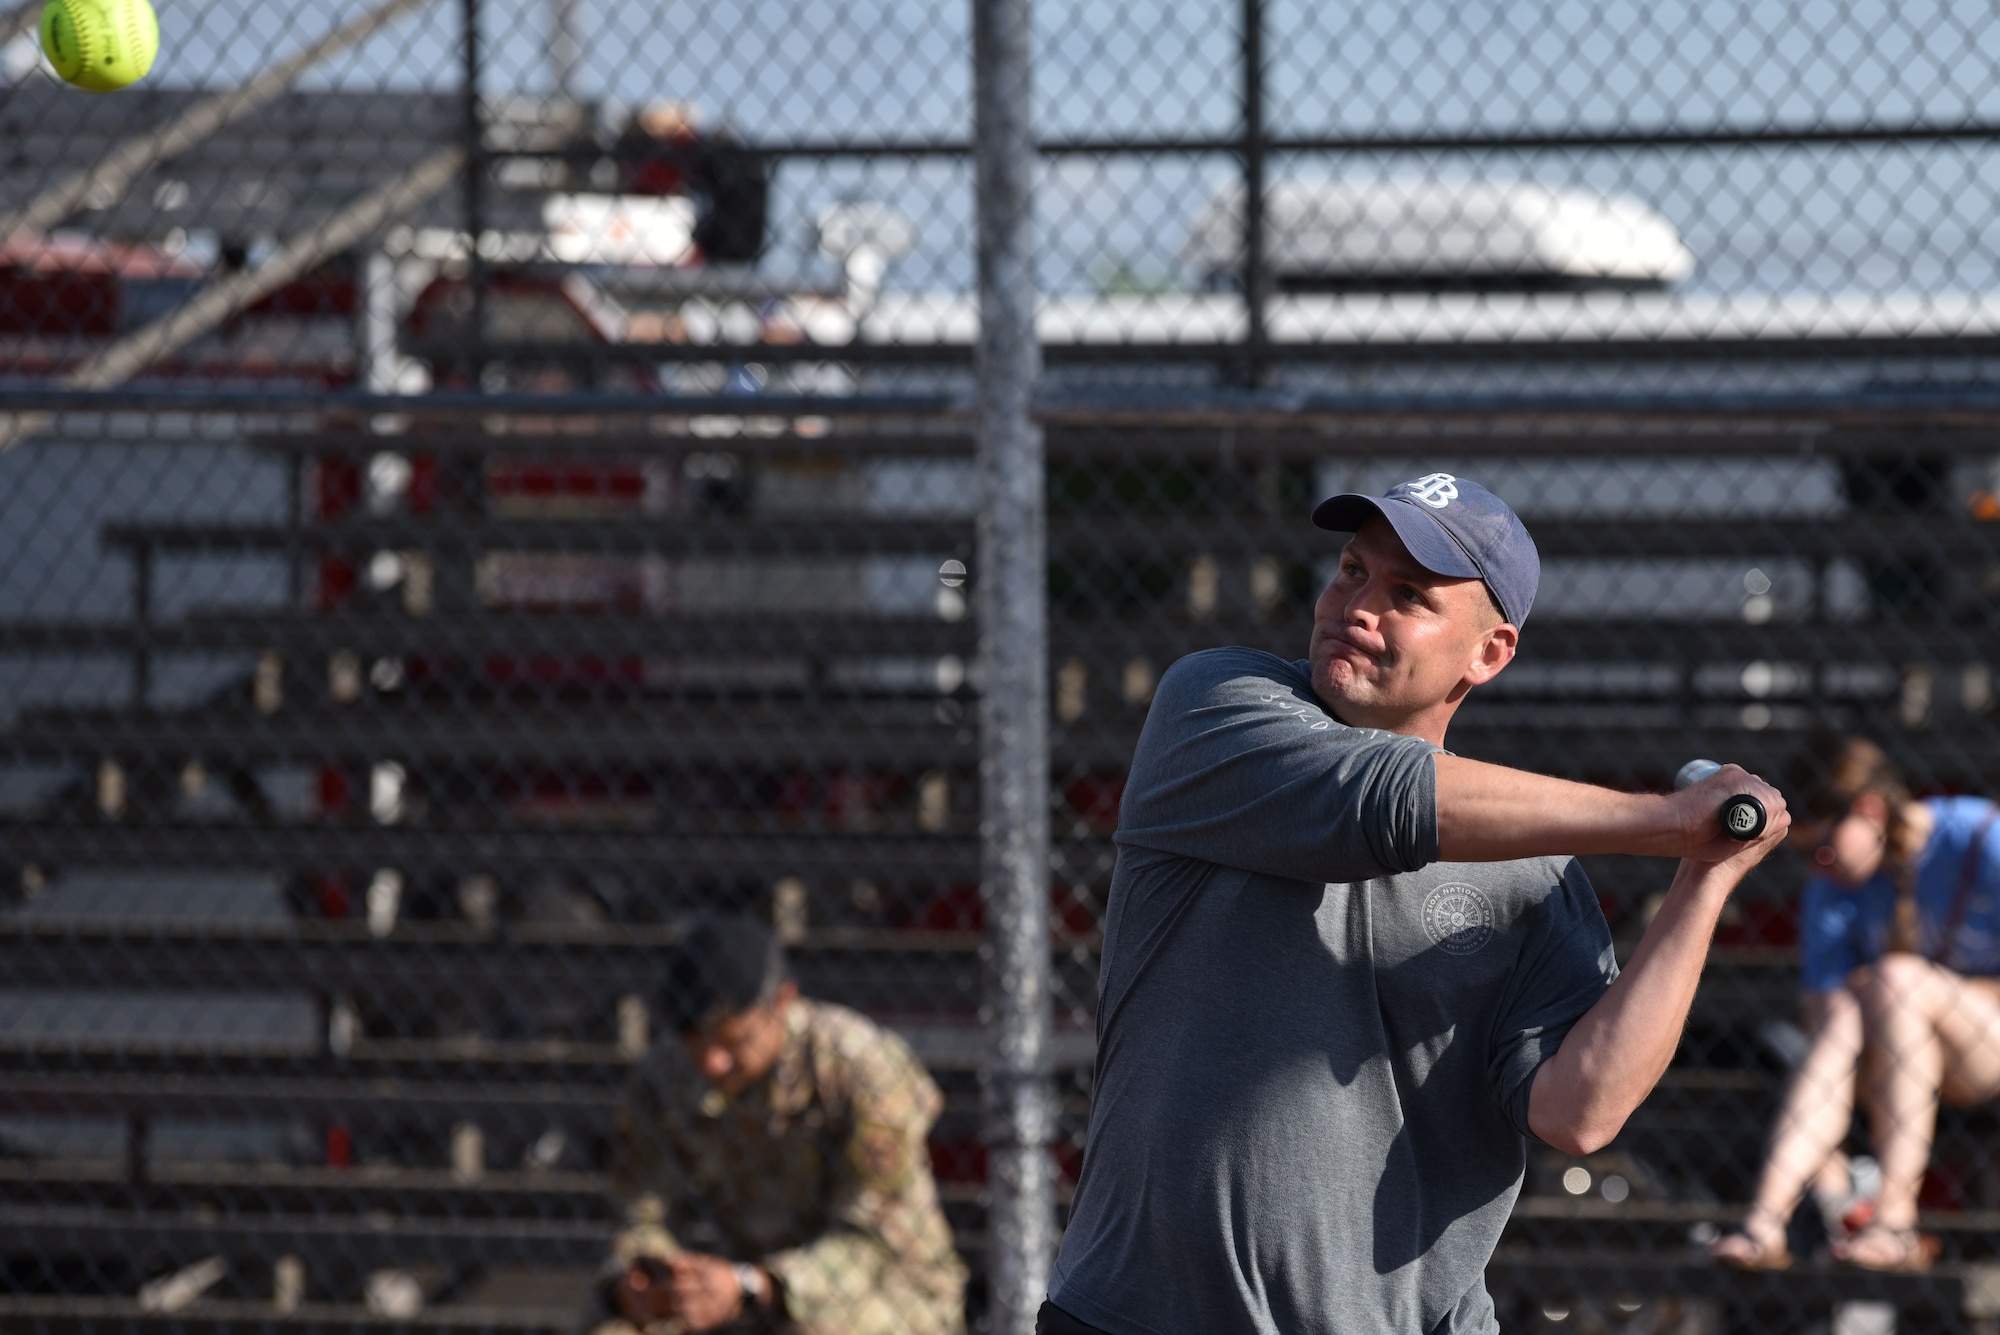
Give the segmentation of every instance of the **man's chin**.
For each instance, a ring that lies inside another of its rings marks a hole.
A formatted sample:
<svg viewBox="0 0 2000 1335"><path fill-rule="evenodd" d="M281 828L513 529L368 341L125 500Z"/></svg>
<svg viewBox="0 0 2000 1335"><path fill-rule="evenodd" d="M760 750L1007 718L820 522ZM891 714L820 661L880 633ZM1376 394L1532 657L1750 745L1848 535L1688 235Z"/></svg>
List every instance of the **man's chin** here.
<svg viewBox="0 0 2000 1335"><path fill-rule="evenodd" d="M1406 713L1386 698L1378 683L1352 670L1351 666L1336 660L1313 676L1314 694L1336 719L1350 726L1395 730L1395 724Z"/></svg>
<svg viewBox="0 0 2000 1335"><path fill-rule="evenodd" d="M1315 693L1323 703L1338 714L1342 706L1353 707L1364 703L1365 689L1350 666L1339 660L1334 660L1317 668L1313 674L1313 685Z"/></svg>

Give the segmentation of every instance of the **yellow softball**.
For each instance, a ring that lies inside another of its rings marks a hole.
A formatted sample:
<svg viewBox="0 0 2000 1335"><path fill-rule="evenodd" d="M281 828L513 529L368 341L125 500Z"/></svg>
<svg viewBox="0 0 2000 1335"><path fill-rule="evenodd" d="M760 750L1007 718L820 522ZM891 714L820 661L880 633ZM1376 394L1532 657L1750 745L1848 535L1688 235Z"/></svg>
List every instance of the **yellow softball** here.
<svg viewBox="0 0 2000 1335"><path fill-rule="evenodd" d="M98 93L117 91L146 76L158 52L159 36L157 17L148 0L48 0L41 14L40 36L43 49L59 77L79 88Z"/></svg>

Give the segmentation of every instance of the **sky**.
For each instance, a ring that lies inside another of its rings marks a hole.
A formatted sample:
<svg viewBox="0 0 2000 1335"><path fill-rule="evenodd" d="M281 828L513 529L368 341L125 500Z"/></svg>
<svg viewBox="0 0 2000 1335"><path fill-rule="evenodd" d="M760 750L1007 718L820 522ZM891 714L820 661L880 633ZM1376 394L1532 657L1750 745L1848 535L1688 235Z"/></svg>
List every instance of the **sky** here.
<svg viewBox="0 0 2000 1335"><path fill-rule="evenodd" d="M1365 0L1337 5L1268 0L1265 9L1269 125L1280 135L1479 134L2000 123L2000 10L1957 0ZM1700 264L1689 286L1709 290L1972 290L1997 285L2000 143L1971 144L1307 154L1273 160L1274 177L1429 174L1531 180L1635 196L1678 226ZM969 5L900 0L571 0L583 54L577 92L614 109L660 99L685 100L755 143L962 140L970 134ZM1041 136L1228 135L1238 123L1240 0L1082 0L1035 4L1035 124ZM1041 280L1055 292L1196 282L1180 253L1195 212L1238 171L1233 158L1120 155L1051 161L1040 184ZM774 267L812 268L812 219L838 199L886 200L917 223L918 247L889 274L897 288L964 290L971 282L971 174L957 161L790 159L779 169ZM159 83L224 86L368 7L373 0L164 0ZM309 76L306 87L449 89L458 87L461 4L432 4ZM479 0L490 93L540 94L552 88L552 0Z"/></svg>

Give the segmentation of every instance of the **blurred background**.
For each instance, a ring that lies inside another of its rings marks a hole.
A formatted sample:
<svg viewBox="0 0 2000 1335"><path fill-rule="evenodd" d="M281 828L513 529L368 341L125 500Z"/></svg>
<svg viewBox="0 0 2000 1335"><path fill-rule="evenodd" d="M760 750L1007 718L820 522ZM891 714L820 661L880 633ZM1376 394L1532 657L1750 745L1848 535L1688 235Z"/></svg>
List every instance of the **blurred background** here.
<svg viewBox="0 0 2000 1335"><path fill-rule="evenodd" d="M32 5L0 17L0 1327L24 1331L576 1330L613 1227L605 1136L621 1084L652 1041L656 958L698 910L749 912L774 924L807 994L854 1006L906 1036L946 1093L929 1152L984 1323L990 1126L980 1112L999 995L982 859L979 416L973 9L898 1L166 0L152 76L111 97L65 88L42 65ZM1517 506L1544 554L1543 588L1517 664L1465 706L1451 736L1460 753L1625 788L1661 790L1698 754L1782 774L1815 728L1872 735L1922 795L1991 793L2000 770L2000 13L1946 0L1042 2L1032 10L1032 231L1047 534L1047 984L1057 1217L1079 1162L1089 1094L1099 932L1123 772L1161 670L1192 649L1245 642L1298 658L1336 543L1305 520L1318 498L1441 471L1477 478ZM1921 1199L1945 1258L1929 1275L1717 1269L1702 1249L1742 1215L1803 1029L1795 1018L1803 857L1780 854L1732 907L1676 1066L1612 1148L1581 1162L1541 1149L1489 1280L1508 1331L1746 1332L2000 1330L2000 1126L1990 1108L1945 1112ZM1588 863L1622 949L1638 937L1671 868L1603 858Z"/></svg>

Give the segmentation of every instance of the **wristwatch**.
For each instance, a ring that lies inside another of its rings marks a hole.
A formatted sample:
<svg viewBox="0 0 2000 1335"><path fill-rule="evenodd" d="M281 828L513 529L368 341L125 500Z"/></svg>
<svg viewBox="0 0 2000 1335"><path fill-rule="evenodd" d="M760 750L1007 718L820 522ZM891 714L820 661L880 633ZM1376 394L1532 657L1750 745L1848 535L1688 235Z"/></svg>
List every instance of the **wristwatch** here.
<svg viewBox="0 0 2000 1335"><path fill-rule="evenodd" d="M736 1263L735 1270L740 1289L746 1300L755 1303L759 1308L769 1305L769 1287L763 1273L755 1266L745 1263Z"/></svg>

